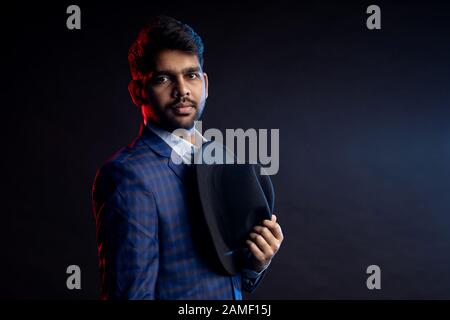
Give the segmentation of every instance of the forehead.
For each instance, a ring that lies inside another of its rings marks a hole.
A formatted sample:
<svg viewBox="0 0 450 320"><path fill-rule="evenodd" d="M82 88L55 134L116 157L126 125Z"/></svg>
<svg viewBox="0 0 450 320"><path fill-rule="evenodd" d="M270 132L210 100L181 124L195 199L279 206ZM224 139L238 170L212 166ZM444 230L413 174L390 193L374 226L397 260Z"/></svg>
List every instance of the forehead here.
<svg viewBox="0 0 450 320"><path fill-rule="evenodd" d="M155 56L155 71L164 70L169 70L175 72L180 72L185 69L188 68L200 67L199 61L197 55L188 53L178 50L164 50L160 52Z"/></svg>

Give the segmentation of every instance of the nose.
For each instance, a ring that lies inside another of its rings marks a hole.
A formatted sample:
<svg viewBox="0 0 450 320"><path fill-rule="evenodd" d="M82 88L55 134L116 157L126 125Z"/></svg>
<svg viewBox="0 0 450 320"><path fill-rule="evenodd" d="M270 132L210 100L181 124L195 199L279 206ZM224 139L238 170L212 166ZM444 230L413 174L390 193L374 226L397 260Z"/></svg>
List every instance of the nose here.
<svg viewBox="0 0 450 320"><path fill-rule="evenodd" d="M190 96L190 90L183 79L181 78L176 81L176 84L173 91L174 92L174 96L175 98L179 98L187 96Z"/></svg>

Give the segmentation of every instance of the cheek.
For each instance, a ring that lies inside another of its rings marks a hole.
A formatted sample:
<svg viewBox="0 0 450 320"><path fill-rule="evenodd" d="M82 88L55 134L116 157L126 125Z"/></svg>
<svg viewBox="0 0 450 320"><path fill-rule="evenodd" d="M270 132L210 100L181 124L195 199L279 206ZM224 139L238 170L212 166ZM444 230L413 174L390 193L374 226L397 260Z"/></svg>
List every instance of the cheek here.
<svg viewBox="0 0 450 320"><path fill-rule="evenodd" d="M170 101L170 91L166 88L158 88L156 89L150 90L149 93L150 101L160 106L163 106Z"/></svg>
<svg viewBox="0 0 450 320"><path fill-rule="evenodd" d="M194 95L197 101L201 102L205 100L206 98L206 89L204 85L202 84L195 88L195 90L193 90Z"/></svg>

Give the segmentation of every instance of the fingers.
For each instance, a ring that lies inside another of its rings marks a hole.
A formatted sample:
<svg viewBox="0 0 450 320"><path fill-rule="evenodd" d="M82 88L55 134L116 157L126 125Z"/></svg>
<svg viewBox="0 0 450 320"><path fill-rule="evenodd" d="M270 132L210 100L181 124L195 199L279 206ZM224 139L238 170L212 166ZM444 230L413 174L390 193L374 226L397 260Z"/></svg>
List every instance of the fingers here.
<svg viewBox="0 0 450 320"><path fill-rule="evenodd" d="M250 251L255 258L259 261L263 261L265 260L265 256L264 254L260 249L254 242L250 240L246 240L247 245Z"/></svg>
<svg viewBox="0 0 450 320"><path fill-rule="evenodd" d="M257 261L257 268L262 269L269 264L272 259L279 249L284 237L282 232L281 227L277 222L277 217L273 213L271 220L266 219L259 225L254 227L253 232L250 233L249 238L246 242L249 249L252 254Z"/></svg>
<svg viewBox="0 0 450 320"><path fill-rule="evenodd" d="M277 218L275 214L273 214L271 220L263 220L262 225L268 228L269 228L273 235L277 240L282 241L284 238L281 227L276 221L277 221Z"/></svg>
<svg viewBox="0 0 450 320"><path fill-rule="evenodd" d="M271 220L267 219L263 221L261 226L255 226L253 230L253 234L250 234L251 239L253 240L264 253L268 252L275 254L278 250L284 238L281 227L277 222L277 218L274 213ZM261 236L262 239L258 239L255 234L255 233ZM271 250L269 251L269 246Z"/></svg>
<svg viewBox="0 0 450 320"><path fill-rule="evenodd" d="M259 233L251 232L250 234L250 238L258 247L262 252L263 254L267 256L271 256L273 255L275 250L274 249L271 245L271 244L263 235Z"/></svg>
<svg viewBox="0 0 450 320"><path fill-rule="evenodd" d="M259 272L265 269L270 263L273 256L274 255L270 255L266 252L263 252L256 242L251 240L247 240L246 243L255 260L255 265L254 263L255 271Z"/></svg>
<svg viewBox="0 0 450 320"><path fill-rule="evenodd" d="M271 247L272 250L277 251L279 246L279 242L275 237L270 229L266 227L261 226L257 226L252 230L255 230L253 234L257 234L261 236L267 245ZM252 236L252 232L250 236L253 240ZM265 248L264 244L261 244L264 246L263 250Z"/></svg>

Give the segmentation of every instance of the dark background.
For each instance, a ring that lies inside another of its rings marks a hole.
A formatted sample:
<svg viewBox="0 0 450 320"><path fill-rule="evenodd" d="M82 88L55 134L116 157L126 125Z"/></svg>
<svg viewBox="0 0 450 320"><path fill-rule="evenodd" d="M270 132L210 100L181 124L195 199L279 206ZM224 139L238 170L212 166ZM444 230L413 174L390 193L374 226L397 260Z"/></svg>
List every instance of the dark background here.
<svg viewBox="0 0 450 320"><path fill-rule="evenodd" d="M0 296L8 298L97 298L99 293L95 229L90 200L90 192L96 170L109 155L130 142L137 133L141 117L128 96L127 49L151 14L166 13L191 25L202 37L206 45L205 68L210 80L210 93L203 119L204 128L280 128L280 172L272 177L276 192L276 210L285 235L285 241L261 286L248 299L364 298L375 299L450 298L450 89L450 5L437 1L375 1L258 2L243 4L229 2L149 1L125 1L93 4L87 1L2 5L1 35L2 47L2 138L1 267ZM66 287L66 267L71 264L80 265L82 272L82 290L69 291ZM366 8L371 4L379 4L382 14L382 30L371 31L366 28ZM373 264L380 265L382 290L367 290L366 285L366 267ZM68 30L66 9L71 3L81 6L81 30Z"/></svg>

